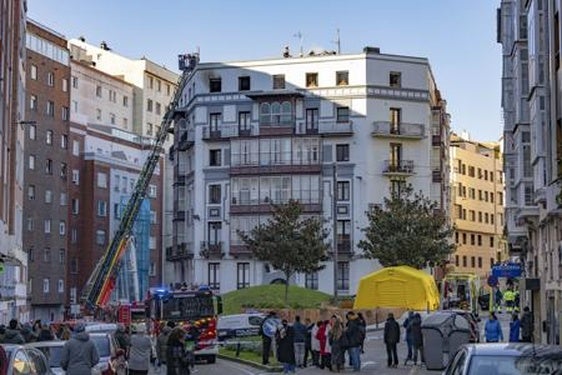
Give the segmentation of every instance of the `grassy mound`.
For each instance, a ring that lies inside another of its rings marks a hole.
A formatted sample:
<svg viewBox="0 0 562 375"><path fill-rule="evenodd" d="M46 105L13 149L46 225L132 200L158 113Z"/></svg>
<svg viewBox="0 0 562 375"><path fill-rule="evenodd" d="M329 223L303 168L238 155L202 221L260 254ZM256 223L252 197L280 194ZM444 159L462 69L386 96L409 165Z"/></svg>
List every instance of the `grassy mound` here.
<svg viewBox="0 0 562 375"><path fill-rule="evenodd" d="M262 285L229 292L223 295L224 314L235 314L243 312L246 309L265 309L269 308L273 309L290 308L295 309L318 308L324 302L328 303L332 299L330 295L320 292L296 286L289 286L288 301L286 305L284 300L285 292L285 285Z"/></svg>

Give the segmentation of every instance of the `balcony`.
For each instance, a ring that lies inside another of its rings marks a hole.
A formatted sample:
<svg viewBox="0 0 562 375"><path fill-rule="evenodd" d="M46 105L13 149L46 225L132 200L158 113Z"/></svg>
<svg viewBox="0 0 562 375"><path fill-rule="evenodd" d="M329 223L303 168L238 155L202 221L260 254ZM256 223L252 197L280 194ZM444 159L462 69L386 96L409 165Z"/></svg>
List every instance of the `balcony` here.
<svg viewBox="0 0 562 375"><path fill-rule="evenodd" d="M230 255L236 259L249 259L253 257L253 255L250 249L245 245L231 245L230 248Z"/></svg>
<svg viewBox="0 0 562 375"><path fill-rule="evenodd" d="M389 121L375 121L373 124L373 130L370 134L374 137L381 138L406 139L418 140L425 138L425 125L418 123L405 123L393 124Z"/></svg>
<svg viewBox="0 0 562 375"><path fill-rule="evenodd" d="M382 170L383 175L392 176L410 176L414 174L414 160L385 160L384 163L383 172Z"/></svg>
<svg viewBox="0 0 562 375"><path fill-rule="evenodd" d="M353 127L353 123L351 121L345 122L337 122L333 120L322 120L313 123L299 122L296 132L297 134L310 135L321 135L325 137L350 136L354 135Z"/></svg>
<svg viewBox="0 0 562 375"><path fill-rule="evenodd" d="M166 261L181 261L193 258L193 252L189 249L190 247L186 242L175 245L166 248Z"/></svg>
<svg viewBox="0 0 562 375"><path fill-rule="evenodd" d="M274 174L292 174L296 173L307 174L319 174L322 170L322 166L319 152L315 154L304 152L300 154L288 152L279 152L275 153L253 153L241 154L231 153L231 162L230 175L251 175Z"/></svg>
<svg viewBox="0 0 562 375"><path fill-rule="evenodd" d="M238 125L225 126L221 125L221 126L210 128L212 127L206 126L203 128L203 132L202 139L206 141L227 141L232 138L239 137L244 137L255 136L259 135L257 126L250 126L250 125L241 127Z"/></svg>
<svg viewBox="0 0 562 375"><path fill-rule="evenodd" d="M271 214L273 211L273 202L256 203L247 201L246 202L238 203L239 202L236 198L232 198L232 203L230 207L230 214L233 215L239 214L248 215ZM303 213L308 214L316 214L321 212L322 207L320 202L316 203L308 202L301 202ZM284 202L279 202L276 204L281 204Z"/></svg>
<svg viewBox="0 0 562 375"><path fill-rule="evenodd" d="M432 171L432 182L437 183L441 183L443 180L442 175L442 171L438 169Z"/></svg>
<svg viewBox="0 0 562 375"><path fill-rule="evenodd" d="M442 142L441 141L442 138L441 135L432 135L432 146L440 146Z"/></svg>
<svg viewBox="0 0 562 375"><path fill-rule="evenodd" d="M192 147L193 146L195 141L194 132L189 130L182 133L178 142L178 148L177 146L178 151L185 151Z"/></svg>
<svg viewBox="0 0 562 375"><path fill-rule="evenodd" d="M225 255L223 248L223 242L210 243L202 240L200 247L200 256L207 259L222 259Z"/></svg>

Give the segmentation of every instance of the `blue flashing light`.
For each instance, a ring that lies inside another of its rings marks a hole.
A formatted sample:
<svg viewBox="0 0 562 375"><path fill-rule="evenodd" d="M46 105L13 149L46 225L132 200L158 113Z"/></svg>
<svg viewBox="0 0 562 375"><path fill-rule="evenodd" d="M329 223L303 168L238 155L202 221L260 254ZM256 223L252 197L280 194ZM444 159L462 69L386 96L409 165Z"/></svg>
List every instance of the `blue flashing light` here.
<svg viewBox="0 0 562 375"><path fill-rule="evenodd" d="M210 287L207 285L206 285L203 284L199 286L198 290L201 291L210 291Z"/></svg>

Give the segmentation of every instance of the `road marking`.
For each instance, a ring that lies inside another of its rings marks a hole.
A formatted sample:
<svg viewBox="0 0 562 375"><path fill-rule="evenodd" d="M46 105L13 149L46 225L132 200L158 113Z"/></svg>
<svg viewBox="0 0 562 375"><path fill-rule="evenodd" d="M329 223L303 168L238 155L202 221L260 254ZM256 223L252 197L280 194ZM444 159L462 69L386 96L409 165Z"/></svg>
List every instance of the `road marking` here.
<svg viewBox="0 0 562 375"><path fill-rule="evenodd" d="M362 362L362 364L361 368L365 368L366 366L375 365L376 365L376 362L374 361L364 361L366 362Z"/></svg>
<svg viewBox="0 0 562 375"><path fill-rule="evenodd" d="M226 365L236 369L248 375L255 375L256 373L249 370L245 368L241 367L237 365L233 362L229 361L220 361Z"/></svg>

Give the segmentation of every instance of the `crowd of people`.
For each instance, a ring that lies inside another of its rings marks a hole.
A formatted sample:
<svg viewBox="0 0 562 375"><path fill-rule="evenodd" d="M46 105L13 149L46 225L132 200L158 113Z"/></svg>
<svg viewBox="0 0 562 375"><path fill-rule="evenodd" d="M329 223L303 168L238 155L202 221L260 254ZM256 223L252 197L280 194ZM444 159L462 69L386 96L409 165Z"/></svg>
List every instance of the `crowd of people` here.
<svg viewBox="0 0 562 375"><path fill-rule="evenodd" d="M271 312L268 317L264 319L260 331L263 345L262 364L268 365L274 341L276 350L276 358L283 366L284 373L295 373L295 369L307 367L310 357L312 366L336 372L343 371L347 353L349 366L356 372L361 370L361 356L366 335L366 321L360 313L349 311L344 319L336 314L332 315L329 320L321 320L314 323L308 318L302 323L300 317L296 316L293 323L289 324L287 319L280 320L280 324L275 312Z"/></svg>

